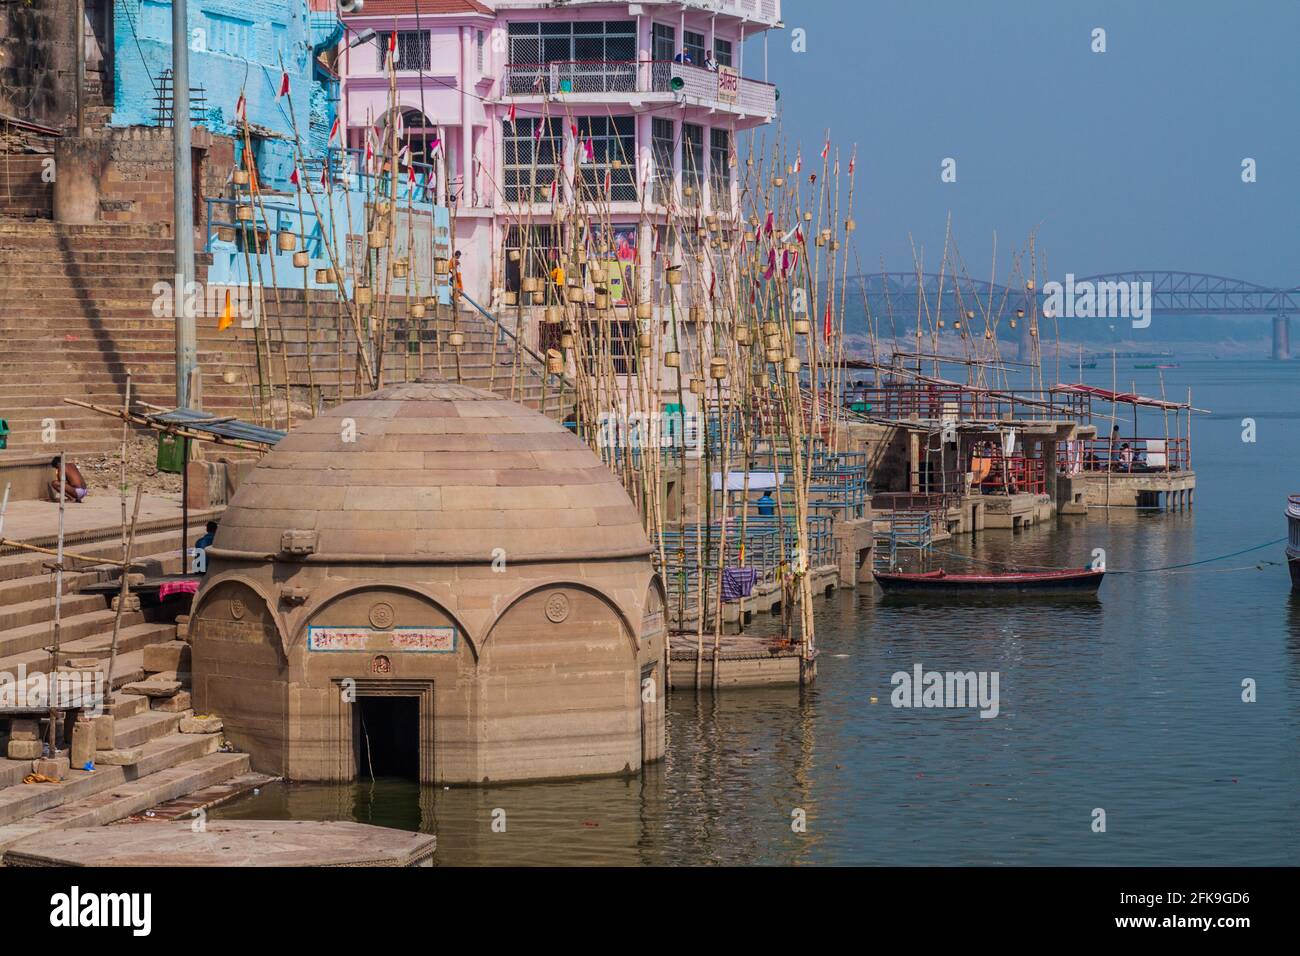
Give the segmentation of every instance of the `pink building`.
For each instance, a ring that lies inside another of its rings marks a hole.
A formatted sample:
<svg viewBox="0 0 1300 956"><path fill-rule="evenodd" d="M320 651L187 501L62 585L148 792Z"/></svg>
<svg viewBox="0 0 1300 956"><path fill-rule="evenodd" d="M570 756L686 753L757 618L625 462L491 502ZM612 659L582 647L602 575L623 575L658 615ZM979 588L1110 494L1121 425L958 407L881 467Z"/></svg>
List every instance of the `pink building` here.
<svg viewBox="0 0 1300 956"><path fill-rule="evenodd" d="M362 10L344 17L348 30L338 63L343 80L341 110L351 147L362 148L365 125L381 126L386 120L390 93L386 62L390 34L396 31L397 92L407 140L417 161L441 151L440 199L453 206L455 244L464 254L465 292L486 305L498 291L518 288L519 266L500 251L525 246L524 223L535 222L532 247L544 258L563 242L552 227L553 201L595 200L609 211L619 258L636 263L641 282L653 275L654 231L687 208L727 219L737 205L736 139L738 134L774 119L777 91L766 79L765 47L744 42L780 25L780 0L644 0L632 3L588 0L365 0ZM565 174L556 182L556 157L562 158ZM376 31L373 40L357 42L367 29Z"/></svg>

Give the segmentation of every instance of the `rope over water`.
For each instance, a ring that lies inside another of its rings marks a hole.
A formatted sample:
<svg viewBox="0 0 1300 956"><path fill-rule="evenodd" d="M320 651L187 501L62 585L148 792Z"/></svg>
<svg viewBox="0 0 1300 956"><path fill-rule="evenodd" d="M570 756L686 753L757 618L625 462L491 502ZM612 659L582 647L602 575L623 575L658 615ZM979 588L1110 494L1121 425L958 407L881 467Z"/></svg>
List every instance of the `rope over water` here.
<svg viewBox="0 0 1300 956"><path fill-rule="evenodd" d="M1282 537L1264 543L1229 553L1191 562L1152 568L1136 568L1130 569L1104 568L1109 574L1165 573L1193 568L1271 547L1286 541L1287 537ZM947 555L975 563L1028 570L1071 570L1075 567L1046 566L1004 562L979 558L950 551L934 549L934 553ZM1262 570L1266 567L1280 565L1280 561L1271 560L1248 566L1232 568L1208 569L1214 572L1224 572L1248 570Z"/></svg>

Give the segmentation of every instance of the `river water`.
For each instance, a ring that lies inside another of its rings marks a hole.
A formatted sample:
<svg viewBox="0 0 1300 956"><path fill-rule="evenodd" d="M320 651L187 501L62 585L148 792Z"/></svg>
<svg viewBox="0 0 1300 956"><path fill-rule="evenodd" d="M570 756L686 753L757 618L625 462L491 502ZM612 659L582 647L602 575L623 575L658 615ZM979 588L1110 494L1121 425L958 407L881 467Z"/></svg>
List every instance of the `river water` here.
<svg viewBox="0 0 1300 956"><path fill-rule="evenodd" d="M1019 533L989 532L941 544L948 567L970 569L973 561L1052 566L1087 564L1101 547L1110 570L1097 602L887 606L871 588L818 600L819 676L814 687L669 698L669 758L634 779L442 790L389 779L354 786L276 785L213 813L213 817L347 819L438 833L441 864L942 864L1243 865L1300 863L1300 601L1291 597L1281 542L1240 556L1170 572L1112 573L1205 561L1285 536L1285 496L1300 489L1300 366L1284 363L1190 361L1164 372L1166 392L1214 411L1193 423L1193 459L1198 478L1195 511L1178 514L1097 511ZM923 669L997 672L1000 712L983 720L976 710L891 707L892 673ZM1158 375L1120 359L1120 386L1159 395ZM1091 383L1109 386L1110 368L1083 372ZM1164 424L1153 415L1142 431L1161 436ZM1257 701L1241 700L1246 679L1255 681ZM1246 418L1255 422L1255 442L1241 440ZM505 832L492 829L495 810L504 811ZM1105 832L1093 832L1097 809L1105 812Z"/></svg>

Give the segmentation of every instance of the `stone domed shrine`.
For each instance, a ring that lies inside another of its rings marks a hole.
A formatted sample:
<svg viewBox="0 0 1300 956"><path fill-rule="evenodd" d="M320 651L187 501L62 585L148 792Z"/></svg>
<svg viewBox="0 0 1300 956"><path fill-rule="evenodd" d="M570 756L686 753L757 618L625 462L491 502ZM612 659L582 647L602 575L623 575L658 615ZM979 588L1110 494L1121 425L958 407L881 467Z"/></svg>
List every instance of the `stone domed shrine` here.
<svg viewBox="0 0 1300 956"><path fill-rule="evenodd" d="M221 717L231 743L250 754L255 768L295 780L344 781L372 775L405 774L429 783L477 783L629 773L662 756L665 642L664 597L638 513L618 480L574 434L532 410L477 389L437 381L394 386L339 406L294 429L249 473L221 521L191 618L194 708Z"/></svg>

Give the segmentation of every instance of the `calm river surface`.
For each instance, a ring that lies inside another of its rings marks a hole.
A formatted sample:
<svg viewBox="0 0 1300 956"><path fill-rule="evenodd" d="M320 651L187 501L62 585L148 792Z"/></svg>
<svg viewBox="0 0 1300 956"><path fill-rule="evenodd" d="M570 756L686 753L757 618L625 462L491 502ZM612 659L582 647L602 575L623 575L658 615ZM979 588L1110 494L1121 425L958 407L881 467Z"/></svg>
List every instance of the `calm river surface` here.
<svg viewBox="0 0 1300 956"><path fill-rule="evenodd" d="M389 780L355 786L276 785L214 813L214 817L349 819L437 833L442 864L1216 864L1300 864L1300 601L1291 597L1280 544L1179 573L1108 574L1097 604L885 606L869 588L818 601L819 678L811 690L727 692L716 701L682 692L669 698L669 759L631 780L444 790ZM983 560L1015 560L1027 565L1083 565L1102 547L1110 570L1163 567L1224 555L1285 536L1285 496L1300 489L1300 364L1186 361L1164 374L1168 393L1214 411L1193 424L1193 457L1199 481L1193 513L1099 512L1020 533L990 532L938 546ZM1000 714L981 720L975 710L891 708L891 674L920 662L925 669L995 671L1000 675ZM1156 373L1119 361L1121 387L1159 395ZM1109 387L1110 368L1085 371L1088 382ZM793 809L807 812L807 833L791 831ZM1242 442L1242 419L1255 419L1257 442ZM492 810L506 810L506 833L492 833ZM1094 807L1106 811L1106 833L1091 832ZM1240 700L1246 677L1257 682L1257 703ZM969 562L949 556L947 566L970 568ZM1143 430L1164 433L1158 416Z"/></svg>

